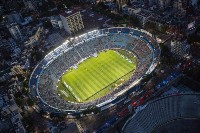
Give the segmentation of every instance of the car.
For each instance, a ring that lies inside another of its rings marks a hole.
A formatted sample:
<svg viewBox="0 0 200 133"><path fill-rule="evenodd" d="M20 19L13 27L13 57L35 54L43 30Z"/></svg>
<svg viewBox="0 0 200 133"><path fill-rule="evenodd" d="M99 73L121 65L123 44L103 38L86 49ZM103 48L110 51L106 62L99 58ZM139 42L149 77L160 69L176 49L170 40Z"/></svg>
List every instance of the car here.
<svg viewBox="0 0 200 133"><path fill-rule="evenodd" d="M136 107L137 106L137 102L136 101L131 104L133 106L131 107Z"/></svg>

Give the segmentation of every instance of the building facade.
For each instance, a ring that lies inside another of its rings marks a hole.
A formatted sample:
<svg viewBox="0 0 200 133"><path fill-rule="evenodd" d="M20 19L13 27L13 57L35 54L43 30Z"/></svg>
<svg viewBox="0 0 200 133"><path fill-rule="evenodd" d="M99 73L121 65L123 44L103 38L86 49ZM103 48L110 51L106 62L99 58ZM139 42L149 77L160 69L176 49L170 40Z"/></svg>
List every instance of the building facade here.
<svg viewBox="0 0 200 133"><path fill-rule="evenodd" d="M187 42L187 40L182 41L180 40L172 40L171 42L171 46L170 50L171 52L174 56L179 58L179 57L183 58L181 57L186 57L189 53L189 49L190 47Z"/></svg>
<svg viewBox="0 0 200 133"><path fill-rule="evenodd" d="M67 12L66 12L62 14L60 14L60 17L64 28L67 33L71 34L75 33L80 30L84 28L84 26L80 12L80 11L73 13L75 12L69 11Z"/></svg>
<svg viewBox="0 0 200 133"><path fill-rule="evenodd" d="M9 28L10 33L15 40L22 40L22 35L18 25L14 24L12 24Z"/></svg>
<svg viewBox="0 0 200 133"><path fill-rule="evenodd" d="M59 15L58 17L56 16L51 16L50 19L51 25L52 23L53 28L60 29L64 28L63 27L62 20L61 22Z"/></svg>

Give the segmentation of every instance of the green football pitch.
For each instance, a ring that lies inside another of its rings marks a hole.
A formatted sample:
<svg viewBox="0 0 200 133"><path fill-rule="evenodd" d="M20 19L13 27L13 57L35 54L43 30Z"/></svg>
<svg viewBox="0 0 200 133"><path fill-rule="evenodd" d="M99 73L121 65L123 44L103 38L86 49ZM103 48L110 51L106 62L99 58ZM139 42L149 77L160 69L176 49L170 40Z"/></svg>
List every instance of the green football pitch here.
<svg viewBox="0 0 200 133"><path fill-rule="evenodd" d="M133 54L123 50L117 50L119 51L111 50L106 50L108 51L103 51L99 53L98 53L97 57L91 57L82 62L77 65L77 68L72 68L66 71L58 83L58 91L59 95L63 97L66 101L77 102L81 102L93 100L113 91L117 86L121 84L127 80L133 75L134 71L136 68L136 59Z"/></svg>

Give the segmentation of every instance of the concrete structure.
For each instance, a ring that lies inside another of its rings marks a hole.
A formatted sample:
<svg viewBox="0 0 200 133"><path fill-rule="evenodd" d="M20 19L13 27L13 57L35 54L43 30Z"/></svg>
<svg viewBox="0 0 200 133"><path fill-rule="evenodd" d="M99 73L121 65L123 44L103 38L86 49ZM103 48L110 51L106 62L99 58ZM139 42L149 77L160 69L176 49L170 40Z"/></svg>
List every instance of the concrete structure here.
<svg viewBox="0 0 200 133"><path fill-rule="evenodd" d="M24 126L22 121L23 117L22 116L19 112L20 112L20 109L15 102L16 101L12 98L15 97L11 94L9 95L0 95L0 109L1 107L0 115L3 116L1 120L0 121L0 131L5 133L9 132L22 133L26 133L26 130Z"/></svg>
<svg viewBox="0 0 200 133"><path fill-rule="evenodd" d="M64 38L58 33L55 33L51 34L47 37L46 42L44 45L46 49L47 48L48 49L53 46L57 46L61 45L64 41Z"/></svg>
<svg viewBox="0 0 200 133"><path fill-rule="evenodd" d="M170 50L172 54L173 52L173 55L180 57L184 57L188 55L189 53L189 48L190 48L188 44L187 45L187 40L182 41L180 40L172 40L171 42L171 46Z"/></svg>
<svg viewBox="0 0 200 133"><path fill-rule="evenodd" d="M53 28L56 28L59 29L57 28L62 29L63 27L63 25L61 20L59 16L51 16L50 19L51 25L52 23Z"/></svg>
<svg viewBox="0 0 200 133"><path fill-rule="evenodd" d="M118 10L120 10L121 12L122 7L127 4L128 0L116 0L118 6ZM132 1L131 0L131 2L132 2Z"/></svg>
<svg viewBox="0 0 200 133"><path fill-rule="evenodd" d="M29 39L32 43L33 45L33 43L37 43L41 37L42 34L44 30L43 27L39 27L33 36L32 35Z"/></svg>
<svg viewBox="0 0 200 133"><path fill-rule="evenodd" d="M23 20L23 19L20 13L14 12L6 16L8 23L16 23L20 24Z"/></svg>
<svg viewBox="0 0 200 133"><path fill-rule="evenodd" d="M84 26L80 12L79 10L78 12L72 11L67 11L61 14L60 15L61 20L63 24L65 31L70 34L75 33L80 30L84 28Z"/></svg>
<svg viewBox="0 0 200 133"><path fill-rule="evenodd" d="M15 40L22 40L22 35L18 25L14 24L12 24L9 28L9 30L12 36Z"/></svg>
<svg viewBox="0 0 200 133"><path fill-rule="evenodd" d="M89 32L75 37L69 40L65 41L47 55L44 58L36 67L30 77L29 84L30 96L35 99L38 99L37 104L40 108L48 112L53 112L68 113L72 114L75 112L77 115L78 111L76 110L85 110L89 106L93 105L101 110L105 110L128 98L126 97L140 86L138 85L142 79L144 74L150 74L156 67L160 59L160 48L152 34L148 32L143 30L120 27L106 28L108 29L94 30ZM118 89L105 96L101 97L100 99L85 103L80 103L78 109L76 104L65 101L57 95L57 81L66 70L68 70L69 66L72 66L81 60L85 59L94 54L105 49L117 49L125 49L131 52L134 52L137 57L137 62L142 65L135 70L137 74L133 74L132 76L125 86L123 85L118 87ZM43 104L41 106L41 100ZM142 50L145 49L145 52ZM56 101L53 99L56 98Z"/></svg>
<svg viewBox="0 0 200 133"><path fill-rule="evenodd" d="M178 1L174 1L173 5L174 9L180 10L182 12L186 12L186 9L188 5L187 1L183 0L176 0Z"/></svg>
<svg viewBox="0 0 200 133"><path fill-rule="evenodd" d="M15 65L17 66L13 66L11 69L12 72L17 75L18 74L22 74L23 76L24 73L23 68L19 65Z"/></svg>
<svg viewBox="0 0 200 133"><path fill-rule="evenodd" d="M36 1L32 0L23 0L24 4L27 9L36 11L37 9L37 5Z"/></svg>
<svg viewBox="0 0 200 133"><path fill-rule="evenodd" d="M159 0L158 3L158 5L160 9L164 9L168 7L170 5L171 1L172 0Z"/></svg>
<svg viewBox="0 0 200 133"><path fill-rule="evenodd" d="M140 21L143 27L146 23L147 23L149 19L152 15L148 10L142 10L136 14L134 15L138 18L139 18Z"/></svg>
<svg viewBox="0 0 200 133"><path fill-rule="evenodd" d="M123 13L128 15L137 17L140 21L143 26L147 23L145 22L148 22L148 20L152 15L150 11L140 8L132 6L130 7L126 5L122 7L122 11Z"/></svg>

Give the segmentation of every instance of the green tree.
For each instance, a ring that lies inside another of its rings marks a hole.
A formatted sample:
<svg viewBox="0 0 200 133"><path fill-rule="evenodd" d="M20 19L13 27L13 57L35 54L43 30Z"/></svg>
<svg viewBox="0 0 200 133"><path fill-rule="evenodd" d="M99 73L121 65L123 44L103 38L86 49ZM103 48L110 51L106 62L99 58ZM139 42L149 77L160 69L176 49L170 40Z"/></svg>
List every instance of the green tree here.
<svg viewBox="0 0 200 133"><path fill-rule="evenodd" d="M159 43L161 50L161 56L168 56L170 51L169 52L169 48L165 45L162 43L160 45Z"/></svg>
<svg viewBox="0 0 200 133"><path fill-rule="evenodd" d="M145 25L145 29L147 29L156 30L156 26L155 23L149 22L148 21Z"/></svg>
<svg viewBox="0 0 200 133"><path fill-rule="evenodd" d="M33 106L34 105L34 101L32 99L28 98L27 102L28 106Z"/></svg>
<svg viewBox="0 0 200 133"><path fill-rule="evenodd" d="M23 87L22 91L22 95L23 94L27 96L29 93L29 89L25 87Z"/></svg>
<svg viewBox="0 0 200 133"><path fill-rule="evenodd" d="M17 105L21 107L22 107L23 101L24 100L20 97L15 100Z"/></svg>
<svg viewBox="0 0 200 133"><path fill-rule="evenodd" d="M46 20L45 22L44 20L43 26L44 24L44 28L49 29L49 28L53 28L52 24L51 24L50 20Z"/></svg>
<svg viewBox="0 0 200 133"><path fill-rule="evenodd" d="M161 25L160 28L160 32L165 33L166 33L166 32L168 28L168 26L166 25Z"/></svg>
<svg viewBox="0 0 200 133"><path fill-rule="evenodd" d="M100 12L104 14L108 13L106 12L108 9L108 8L105 4L104 2L99 2L98 4L93 7L93 10L96 12Z"/></svg>
<svg viewBox="0 0 200 133"><path fill-rule="evenodd" d="M140 25L140 21L137 17L133 16L131 16L130 19L131 24L136 25L134 26L139 26Z"/></svg>

